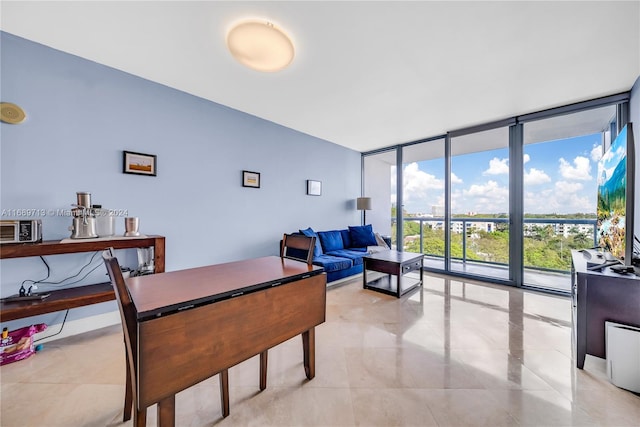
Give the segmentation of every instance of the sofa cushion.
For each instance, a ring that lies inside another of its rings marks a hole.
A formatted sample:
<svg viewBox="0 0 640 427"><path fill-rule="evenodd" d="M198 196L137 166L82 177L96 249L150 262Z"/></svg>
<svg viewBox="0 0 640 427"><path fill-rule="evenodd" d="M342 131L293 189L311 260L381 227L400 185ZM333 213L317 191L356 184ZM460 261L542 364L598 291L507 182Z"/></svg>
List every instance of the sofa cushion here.
<svg viewBox="0 0 640 427"><path fill-rule="evenodd" d="M313 258L313 264L323 267L327 273L328 272L342 270L350 268L353 264L351 259L334 256L325 255L321 255Z"/></svg>
<svg viewBox="0 0 640 427"><path fill-rule="evenodd" d="M353 246L352 243L349 229L344 229L340 231L342 237L343 243L344 248L350 248Z"/></svg>
<svg viewBox="0 0 640 427"><path fill-rule="evenodd" d="M376 246L377 244L374 234L372 230L372 226L370 224L362 226L348 226L353 247L359 247Z"/></svg>
<svg viewBox="0 0 640 427"><path fill-rule="evenodd" d="M337 231L322 231L317 233L320 239L324 253L326 253L337 250L344 249L344 246L341 233Z"/></svg>
<svg viewBox="0 0 640 427"><path fill-rule="evenodd" d="M346 249L338 250L325 253L333 257L337 257L350 259L353 263L354 266L359 265L363 263L363 257L367 253Z"/></svg>
<svg viewBox="0 0 640 427"><path fill-rule="evenodd" d="M320 240L316 232L310 227L304 230L299 230L299 232L308 237L314 237L316 238L315 245L313 253L314 258L323 254L322 246L321 245Z"/></svg>

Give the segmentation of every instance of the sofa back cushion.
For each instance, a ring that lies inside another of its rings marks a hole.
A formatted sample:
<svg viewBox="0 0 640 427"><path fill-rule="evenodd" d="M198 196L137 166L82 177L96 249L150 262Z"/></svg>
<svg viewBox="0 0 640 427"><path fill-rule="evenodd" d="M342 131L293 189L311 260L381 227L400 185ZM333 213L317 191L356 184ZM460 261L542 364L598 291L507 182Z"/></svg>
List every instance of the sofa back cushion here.
<svg viewBox="0 0 640 427"><path fill-rule="evenodd" d="M349 248L353 247L353 246L350 235L349 229L344 229L340 231L342 237L343 243L344 248Z"/></svg>
<svg viewBox="0 0 640 427"><path fill-rule="evenodd" d="M352 247L359 247L376 246L377 242L374 234L372 230L372 226L370 224L362 226L348 226L352 243Z"/></svg>
<svg viewBox="0 0 640 427"><path fill-rule="evenodd" d="M335 230L333 231L322 231L317 233L320 239L324 253L329 252L337 250L344 249L344 245L340 231Z"/></svg>
<svg viewBox="0 0 640 427"><path fill-rule="evenodd" d="M313 254L314 258L319 256L323 254L323 252L321 244L317 234L310 226L309 228L308 228L304 230L299 230L300 233L308 237L316 237L316 240L314 249Z"/></svg>

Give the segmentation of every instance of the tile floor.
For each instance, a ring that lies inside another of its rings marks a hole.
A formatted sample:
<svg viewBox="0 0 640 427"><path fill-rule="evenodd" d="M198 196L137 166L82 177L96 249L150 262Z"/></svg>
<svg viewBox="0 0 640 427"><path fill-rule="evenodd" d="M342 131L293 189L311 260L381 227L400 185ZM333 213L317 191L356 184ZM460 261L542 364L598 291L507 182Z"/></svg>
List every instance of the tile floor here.
<svg viewBox="0 0 640 427"><path fill-rule="evenodd" d="M176 401L176 426L541 426L640 426L640 397L607 382L604 361L588 355L584 370L577 370L572 360L570 298L540 294L496 285L426 275L426 286L400 299L362 289L358 278L327 290L327 321L316 329L316 378L307 382L303 371L301 341L299 336L269 351L268 388L259 393L257 356L230 369L230 417L222 419L217 376L178 394ZM45 344L43 351L26 360L1 367L1 427L56 426L123 426L121 415L124 392L124 347L119 325ZM155 406L148 410L148 426L156 423Z"/></svg>

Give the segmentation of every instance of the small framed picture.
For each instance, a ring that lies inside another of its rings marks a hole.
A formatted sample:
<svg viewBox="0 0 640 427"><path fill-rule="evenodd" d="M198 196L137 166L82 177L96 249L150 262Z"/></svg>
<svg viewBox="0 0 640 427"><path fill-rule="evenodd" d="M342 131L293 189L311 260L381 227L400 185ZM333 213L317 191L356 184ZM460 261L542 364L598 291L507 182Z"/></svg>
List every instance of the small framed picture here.
<svg viewBox="0 0 640 427"><path fill-rule="evenodd" d="M248 171L244 170L246 171L243 171L243 178L242 183L243 187L260 188L260 173L256 172Z"/></svg>
<svg viewBox="0 0 640 427"><path fill-rule="evenodd" d="M322 185L321 181L311 180L307 180L307 195L320 196L321 194L322 189Z"/></svg>
<svg viewBox="0 0 640 427"><path fill-rule="evenodd" d="M156 176L157 172L157 156L155 155L139 153L135 152L123 151L123 173L143 175Z"/></svg>

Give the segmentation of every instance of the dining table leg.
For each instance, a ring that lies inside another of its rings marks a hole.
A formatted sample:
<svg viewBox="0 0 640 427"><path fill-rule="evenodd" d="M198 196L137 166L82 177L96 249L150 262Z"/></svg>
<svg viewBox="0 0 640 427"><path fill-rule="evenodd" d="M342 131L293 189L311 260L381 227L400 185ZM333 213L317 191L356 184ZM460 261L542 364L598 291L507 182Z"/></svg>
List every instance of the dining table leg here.
<svg viewBox="0 0 640 427"><path fill-rule="evenodd" d="M268 354L268 350L266 350L260 353L260 382L259 387L261 391L265 390L267 385L267 368Z"/></svg>
<svg viewBox="0 0 640 427"><path fill-rule="evenodd" d="M158 402L157 417L157 423L158 427L175 427L175 395L172 395Z"/></svg>
<svg viewBox="0 0 640 427"><path fill-rule="evenodd" d="M229 400L228 369L226 369L220 372L220 388L222 408L222 413L223 417L227 417L230 413Z"/></svg>
<svg viewBox="0 0 640 427"><path fill-rule="evenodd" d="M313 326L312 328L302 333L303 349L304 367L306 375L309 380L313 379L315 376L315 329Z"/></svg>

